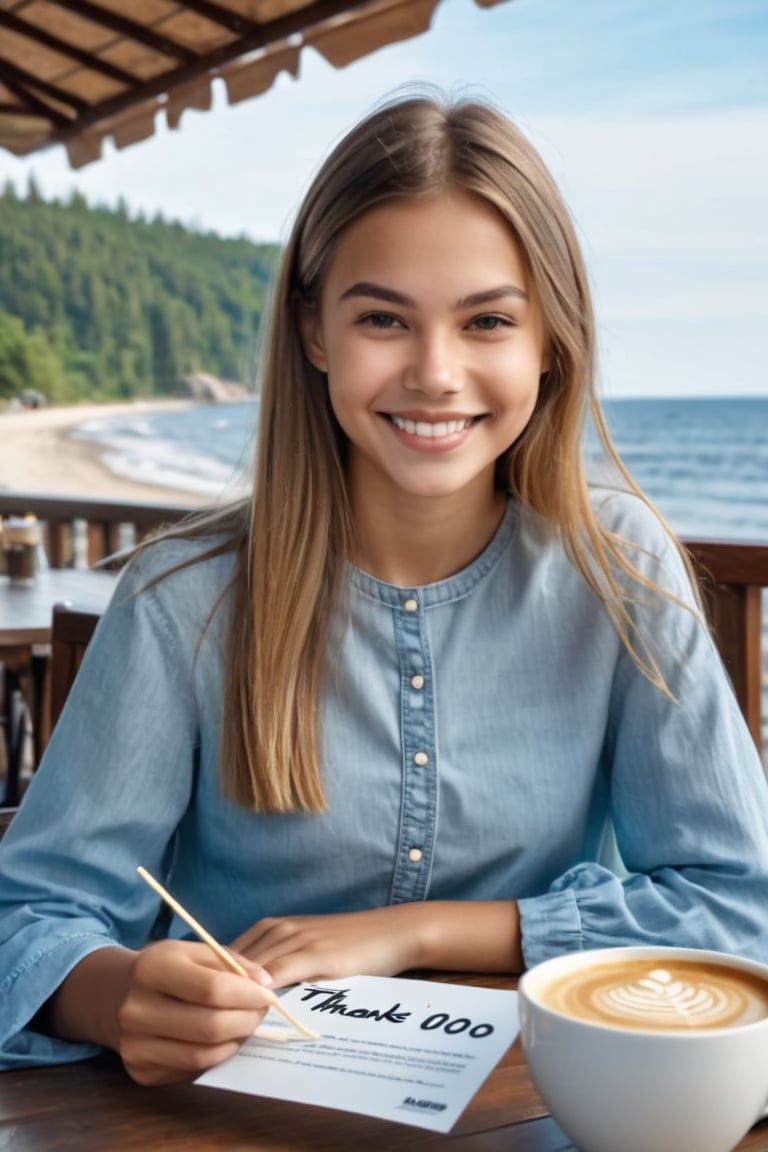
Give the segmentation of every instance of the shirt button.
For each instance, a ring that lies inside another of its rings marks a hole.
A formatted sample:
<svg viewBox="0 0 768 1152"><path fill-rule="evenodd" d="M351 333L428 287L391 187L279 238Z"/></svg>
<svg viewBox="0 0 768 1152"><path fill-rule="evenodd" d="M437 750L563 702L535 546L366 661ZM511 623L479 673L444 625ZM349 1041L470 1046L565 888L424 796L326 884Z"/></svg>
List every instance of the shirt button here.
<svg viewBox="0 0 768 1152"><path fill-rule="evenodd" d="M418 766L425 766L429 761L428 755L423 752L419 752L414 755L414 763Z"/></svg>
<svg viewBox="0 0 768 1152"><path fill-rule="evenodd" d="M408 853L409 861L416 863L421 861L423 857L423 853L421 849L415 848L411 848Z"/></svg>
<svg viewBox="0 0 768 1152"><path fill-rule="evenodd" d="M403 603L403 607L406 612L412 613L418 611L418 602L416 599L410 598Z"/></svg>
<svg viewBox="0 0 768 1152"><path fill-rule="evenodd" d="M415 674L411 679L411 686L415 689L421 690L424 686L425 680L423 676L419 674Z"/></svg>

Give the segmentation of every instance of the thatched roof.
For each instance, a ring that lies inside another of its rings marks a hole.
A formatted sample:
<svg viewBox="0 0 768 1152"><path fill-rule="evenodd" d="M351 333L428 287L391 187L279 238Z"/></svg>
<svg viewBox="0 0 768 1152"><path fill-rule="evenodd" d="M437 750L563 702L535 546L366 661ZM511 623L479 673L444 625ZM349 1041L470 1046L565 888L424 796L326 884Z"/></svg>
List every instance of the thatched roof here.
<svg viewBox="0 0 768 1152"><path fill-rule="evenodd" d="M182 0L0 0L0 146L22 156L57 142L65 145L73 168L100 158L102 138L111 136L120 148L153 135L157 112L164 112L170 127L176 127L185 108L208 109L211 103L211 79L222 78L231 104L267 92L281 70L298 77L301 48L311 46L338 68L387 44L426 32L439 0ZM504 0L474 0L479 7L490 7Z"/></svg>

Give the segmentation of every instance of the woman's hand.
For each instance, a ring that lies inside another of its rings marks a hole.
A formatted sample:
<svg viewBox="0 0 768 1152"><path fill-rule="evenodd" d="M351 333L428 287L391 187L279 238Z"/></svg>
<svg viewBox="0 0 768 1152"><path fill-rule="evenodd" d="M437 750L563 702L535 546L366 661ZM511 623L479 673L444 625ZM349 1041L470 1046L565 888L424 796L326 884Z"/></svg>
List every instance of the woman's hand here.
<svg viewBox="0 0 768 1152"><path fill-rule="evenodd" d="M256 964L244 963L254 979L248 979L225 970L205 945L183 941L162 941L137 953L127 994L118 1011L119 1051L125 1067L134 1079L145 1084L167 1083L192 1077L232 1055L261 1022L270 1002L265 990L271 980Z"/></svg>
<svg viewBox="0 0 768 1152"><path fill-rule="evenodd" d="M136 952L110 946L89 954L74 968L40 1014L40 1027L63 1040L100 1044L118 1051L129 1074L141 1084L163 1084L190 1079L230 1056L260 1024L272 999L268 989L307 981L343 978L352 975L393 975L412 968L438 968L462 971L517 972L523 968L517 905L512 902L430 902L403 904L358 913L262 919L231 945L252 979L225 970L204 943L164 940Z"/></svg>
<svg viewBox="0 0 768 1152"><path fill-rule="evenodd" d="M164 1084L190 1079L233 1054L260 1023L269 1005L270 976L246 958L242 962L253 979L247 979L224 969L205 944L168 939L148 946L136 953L110 947L91 954L76 967L50 1002L49 1015L51 1032L63 1039L92 1041L116 1049L131 1077L142 1084Z"/></svg>
<svg viewBox="0 0 768 1152"><path fill-rule="evenodd" d="M232 950L252 960L269 972L276 988L304 981L335 979L357 974L374 975L394 975L409 968L422 966L420 958L425 904L403 904L381 909L342 914L298 916L263 919L231 943Z"/></svg>

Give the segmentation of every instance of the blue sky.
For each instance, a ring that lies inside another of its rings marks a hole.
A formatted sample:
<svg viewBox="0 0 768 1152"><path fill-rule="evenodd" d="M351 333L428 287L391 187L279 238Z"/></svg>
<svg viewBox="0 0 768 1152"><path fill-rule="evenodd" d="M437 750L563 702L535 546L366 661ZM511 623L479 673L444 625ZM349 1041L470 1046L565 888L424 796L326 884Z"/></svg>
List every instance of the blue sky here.
<svg viewBox="0 0 768 1152"><path fill-rule="evenodd" d="M600 329L600 379L603 395L768 395L764 334L768 313L768 0L511 0L483 11L470 0L441 0L427 35L383 50L337 72L311 50L303 52L299 82L283 75L268 94L230 108L216 85L212 113L185 112L178 132L167 132L160 119L156 137L118 153L108 142L102 161L72 173L60 147L22 162L0 151L0 181L9 177L22 189L32 171L47 198L78 188L93 202L114 203L121 194L131 207L227 234L244 233L256 239L282 239L307 182L334 140L383 96L405 82L425 81L491 98L536 142L561 185L578 226L596 299Z"/></svg>

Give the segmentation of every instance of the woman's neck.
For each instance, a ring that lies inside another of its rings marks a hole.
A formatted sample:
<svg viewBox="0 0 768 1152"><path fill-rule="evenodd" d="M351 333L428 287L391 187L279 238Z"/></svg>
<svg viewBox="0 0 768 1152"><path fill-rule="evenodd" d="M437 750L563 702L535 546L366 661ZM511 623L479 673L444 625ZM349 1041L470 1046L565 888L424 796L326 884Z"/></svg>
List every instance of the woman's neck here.
<svg viewBox="0 0 768 1152"><path fill-rule="evenodd" d="M373 500L353 501L353 512L356 528L356 538L350 558L355 565L376 578L393 585L411 587L424 585L448 578L466 567L484 550L496 531L503 516L507 501L506 494L494 490L484 501L462 499L463 492L449 498L416 497L398 501L397 507Z"/></svg>

